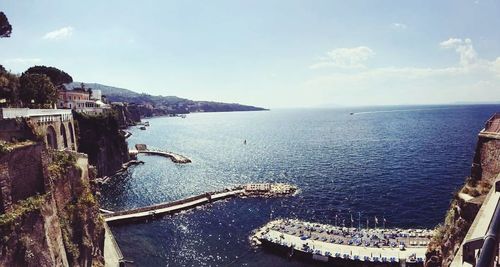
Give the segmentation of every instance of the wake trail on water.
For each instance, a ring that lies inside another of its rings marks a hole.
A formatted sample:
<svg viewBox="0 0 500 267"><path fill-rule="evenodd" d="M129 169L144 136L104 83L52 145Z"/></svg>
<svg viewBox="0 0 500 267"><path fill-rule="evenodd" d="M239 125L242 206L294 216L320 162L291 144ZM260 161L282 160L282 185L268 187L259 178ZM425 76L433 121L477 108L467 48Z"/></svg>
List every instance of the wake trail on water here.
<svg viewBox="0 0 500 267"><path fill-rule="evenodd" d="M389 110L370 111L356 112L352 113L356 115L362 114L366 114L381 113L386 113L403 112L422 111L436 110L440 110L453 109L449 107L445 107L447 108L435 108L417 109L407 109Z"/></svg>

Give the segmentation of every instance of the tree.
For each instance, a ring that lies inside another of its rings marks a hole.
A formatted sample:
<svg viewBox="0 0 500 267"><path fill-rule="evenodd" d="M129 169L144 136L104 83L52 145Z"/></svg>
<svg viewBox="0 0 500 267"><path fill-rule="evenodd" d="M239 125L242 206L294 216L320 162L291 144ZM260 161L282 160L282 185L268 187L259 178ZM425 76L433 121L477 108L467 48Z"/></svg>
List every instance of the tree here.
<svg viewBox="0 0 500 267"><path fill-rule="evenodd" d="M40 66L34 66L25 71L26 74L43 74L49 77L50 80L54 86L59 87L63 84L73 82L73 80L71 76L67 73L61 70L54 67Z"/></svg>
<svg viewBox="0 0 500 267"><path fill-rule="evenodd" d="M57 101L58 97L57 90L47 75L43 74L35 74L23 73L20 78L19 99L27 106L32 106L45 107L50 106Z"/></svg>
<svg viewBox="0 0 500 267"><path fill-rule="evenodd" d="M5 99L7 102L11 104L16 102L19 85L19 77L6 71L2 71L0 67L0 99Z"/></svg>
<svg viewBox="0 0 500 267"><path fill-rule="evenodd" d="M0 38L9 37L12 31L12 27L8 20L6 16L3 12L0 12Z"/></svg>

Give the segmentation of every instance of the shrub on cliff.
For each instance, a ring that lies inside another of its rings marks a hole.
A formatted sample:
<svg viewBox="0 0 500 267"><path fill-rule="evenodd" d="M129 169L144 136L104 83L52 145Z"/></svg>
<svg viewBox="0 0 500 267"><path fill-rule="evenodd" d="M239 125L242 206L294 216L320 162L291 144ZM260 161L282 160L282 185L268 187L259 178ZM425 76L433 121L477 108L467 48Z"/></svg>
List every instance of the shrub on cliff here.
<svg viewBox="0 0 500 267"><path fill-rule="evenodd" d="M102 217L98 212L87 212L96 209L97 203L87 180L83 180L81 186L81 190L78 195L75 195L75 199L61 210L59 220L61 227L62 235L64 244L67 249L68 255L73 261L78 261L81 255L81 248L84 247L88 250L92 250L93 242L84 233L89 225L94 225L95 227L92 231L100 232L104 232Z"/></svg>
<svg viewBox="0 0 500 267"><path fill-rule="evenodd" d="M9 153L11 150L10 146L6 143L8 142L2 141L0 139L0 155L3 155Z"/></svg>
<svg viewBox="0 0 500 267"><path fill-rule="evenodd" d="M75 166L76 160L74 156L72 154L61 151L57 151L53 150L55 151L50 151L52 161L48 166L49 177L53 180L58 179L67 173L68 168L72 166Z"/></svg>
<svg viewBox="0 0 500 267"><path fill-rule="evenodd" d="M40 208L45 201L45 195L36 195L20 201L13 206L12 210L7 213L0 215L0 227L7 226L14 222L15 220L28 213L35 210Z"/></svg>

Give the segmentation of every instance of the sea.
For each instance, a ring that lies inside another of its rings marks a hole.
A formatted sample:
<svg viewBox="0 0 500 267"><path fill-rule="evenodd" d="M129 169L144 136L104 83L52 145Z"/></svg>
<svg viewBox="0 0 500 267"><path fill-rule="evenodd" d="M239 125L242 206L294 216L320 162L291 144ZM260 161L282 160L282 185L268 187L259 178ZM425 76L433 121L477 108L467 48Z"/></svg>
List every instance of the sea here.
<svg viewBox="0 0 500 267"><path fill-rule="evenodd" d="M123 174L116 176L102 188L101 207L111 210L121 210L181 199L194 195L247 183L280 182L297 185L300 189L298 195L282 198L232 198L172 215L161 216L156 219L111 227L126 260L134 261L135 266L314 266L314 263L291 260L250 244L249 237L253 230L276 218L295 218L315 222L353 226L375 227L375 216L381 228L385 218L385 227L420 228L433 228L442 222L453 195L469 175L478 133L491 115L500 110L500 105L454 105L450 106L401 106L323 109L281 109L253 112L205 113L188 114L186 118L174 117L159 117L146 119L151 123L147 130L131 127L132 136L127 140L130 148L139 143L184 155L193 161L188 164L176 164L164 157L139 155L144 164L133 167Z"/></svg>

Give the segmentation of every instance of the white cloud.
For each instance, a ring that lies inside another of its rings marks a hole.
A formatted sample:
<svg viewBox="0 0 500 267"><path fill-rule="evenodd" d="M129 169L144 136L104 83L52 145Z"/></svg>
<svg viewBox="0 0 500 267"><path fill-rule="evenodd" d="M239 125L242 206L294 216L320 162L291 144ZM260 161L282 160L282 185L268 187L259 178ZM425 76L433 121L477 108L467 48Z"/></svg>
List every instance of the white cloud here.
<svg viewBox="0 0 500 267"><path fill-rule="evenodd" d="M328 52L327 51L327 56L323 58L318 62L309 67L313 69L332 66L336 67L349 68L357 68L364 67L363 63L375 54L371 48L364 46L358 46L360 47L348 48L342 48L334 49Z"/></svg>
<svg viewBox="0 0 500 267"><path fill-rule="evenodd" d="M74 28L70 26L67 26L62 28L46 33L43 37L43 39L53 40L57 40L66 39L72 36L73 32L74 32Z"/></svg>
<svg viewBox="0 0 500 267"><path fill-rule="evenodd" d="M497 76L500 77L500 57L499 57L494 61L493 61L491 65L492 69Z"/></svg>
<svg viewBox="0 0 500 267"><path fill-rule="evenodd" d="M459 57L456 64L443 67L421 67L405 66L401 67L355 68L341 71L333 70L328 74L319 74L302 85L312 94L323 96L318 101L322 99L334 99L339 103L358 105L417 103L444 103L456 101L480 101L488 99L500 100L500 56L492 60L481 58L474 49L472 39L451 38L440 43L440 47L444 49L453 49Z"/></svg>
<svg viewBox="0 0 500 267"><path fill-rule="evenodd" d="M392 23L391 26L391 28L399 30L403 30L407 29L407 25L402 23Z"/></svg>
<svg viewBox="0 0 500 267"><path fill-rule="evenodd" d="M460 64L465 67L478 63L478 57L476 52L473 47L471 39L449 38L449 39L440 43L440 47L447 49L454 49L460 56Z"/></svg>
<svg viewBox="0 0 500 267"><path fill-rule="evenodd" d="M10 59L7 59L3 61L6 64L35 64L40 62L42 60L39 58L14 58Z"/></svg>

